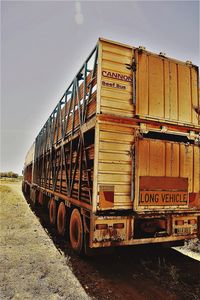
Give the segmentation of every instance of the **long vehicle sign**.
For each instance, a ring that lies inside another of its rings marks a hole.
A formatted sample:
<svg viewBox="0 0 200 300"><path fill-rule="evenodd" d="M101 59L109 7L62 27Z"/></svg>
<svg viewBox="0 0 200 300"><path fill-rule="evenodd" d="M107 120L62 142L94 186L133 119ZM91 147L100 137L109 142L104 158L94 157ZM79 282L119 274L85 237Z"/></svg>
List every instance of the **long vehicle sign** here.
<svg viewBox="0 0 200 300"><path fill-rule="evenodd" d="M149 206L158 205L164 205L168 206L175 205L187 205L188 197L188 193L186 192L181 192L161 191L140 191L140 194L139 205Z"/></svg>
<svg viewBox="0 0 200 300"><path fill-rule="evenodd" d="M140 176L140 188L139 205L142 206L183 206L188 204L188 179L186 178L169 177L149 176Z"/></svg>

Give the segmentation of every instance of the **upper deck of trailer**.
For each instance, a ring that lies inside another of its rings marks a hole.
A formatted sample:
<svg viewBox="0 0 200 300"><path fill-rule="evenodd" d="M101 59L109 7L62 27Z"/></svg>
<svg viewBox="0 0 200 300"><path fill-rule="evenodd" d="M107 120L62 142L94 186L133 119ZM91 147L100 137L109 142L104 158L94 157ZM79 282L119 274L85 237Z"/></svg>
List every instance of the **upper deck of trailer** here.
<svg viewBox="0 0 200 300"><path fill-rule="evenodd" d="M36 139L36 156L65 140L72 136L94 117L98 114L103 114L126 118L130 120L136 119L140 122L157 122L163 124L168 124L173 126L184 127L189 131L199 132L200 128L198 77L198 67L186 62L186 63L167 57L162 54L154 54L140 47L138 48L103 39L99 39L99 41L65 92ZM40 149L38 153L38 146Z"/></svg>
<svg viewBox="0 0 200 300"><path fill-rule="evenodd" d="M35 144L36 143L33 143L28 151L26 155L24 164L25 166L26 167L32 164L34 158Z"/></svg>
<svg viewBox="0 0 200 300"><path fill-rule="evenodd" d="M98 84L99 86L98 108L97 113L107 113L130 117L136 117L142 119L154 120L160 122L165 122L182 126L190 125L196 128L200 128L200 116L198 112L199 107L198 86L198 67L189 62L183 62L168 57L163 53L157 54L147 51L142 47L137 48L102 39L100 39L99 46Z"/></svg>

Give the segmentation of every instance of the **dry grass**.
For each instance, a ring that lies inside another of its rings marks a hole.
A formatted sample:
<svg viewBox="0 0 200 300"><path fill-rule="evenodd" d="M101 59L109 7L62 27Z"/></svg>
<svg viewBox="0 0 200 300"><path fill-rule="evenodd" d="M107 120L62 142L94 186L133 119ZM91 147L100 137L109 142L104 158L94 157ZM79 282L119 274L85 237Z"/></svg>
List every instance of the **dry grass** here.
<svg viewBox="0 0 200 300"><path fill-rule="evenodd" d="M6 194L11 192L11 188L7 186L3 185L0 185L0 192L2 196L2 193Z"/></svg>
<svg viewBox="0 0 200 300"><path fill-rule="evenodd" d="M71 299L89 299L77 280L73 275L69 267L69 259L61 255L57 250L51 241L35 216L30 209L22 195L20 182L6 182L6 186L1 180L0 185L1 198L0 196L0 218L1 222L0 231L0 263L1 267L0 276L0 299L4 300L13 299L25 299L29 300L40 299L60 300Z"/></svg>
<svg viewBox="0 0 200 300"><path fill-rule="evenodd" d="M18 182L22 181L22 177L17 177L19 178L0 178L0 184L4 184Z"/></svg>

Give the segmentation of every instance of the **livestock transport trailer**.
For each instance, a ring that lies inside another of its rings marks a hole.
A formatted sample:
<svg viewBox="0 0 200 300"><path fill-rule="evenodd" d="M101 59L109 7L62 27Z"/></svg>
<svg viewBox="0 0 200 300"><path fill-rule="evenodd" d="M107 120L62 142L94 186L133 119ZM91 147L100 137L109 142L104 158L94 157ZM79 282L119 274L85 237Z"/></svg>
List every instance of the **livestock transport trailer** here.
<svg viewBox="0 0 200 300"><path fill-rule="evenodd" d="M198 81L198 67L189 62L183 62L166 57L163 53L158 54L150 53L143 47L137 48L99 38L98 43L73 80L38 135L27 155L24 168L23 191L29 195L33 203L48 204L50 224L57 226L57 233L64 236L68 231L72 248L78 253L95 248L154 243L174 243L199 236L200 218L200 115Z"/></svg>

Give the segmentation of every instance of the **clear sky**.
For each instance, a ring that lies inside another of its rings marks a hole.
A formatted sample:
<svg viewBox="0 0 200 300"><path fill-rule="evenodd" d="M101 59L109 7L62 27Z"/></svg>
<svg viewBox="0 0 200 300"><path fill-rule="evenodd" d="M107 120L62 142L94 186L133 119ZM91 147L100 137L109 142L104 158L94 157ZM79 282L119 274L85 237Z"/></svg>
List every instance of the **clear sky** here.
<svg viewBox="0 0 200 300"><path fill-rule="evenodd" d="M142 45L154 52L164 52L169 56L185 61L190 60L195 64L199 64L199 1L193 1L98 1L59 1L1 1L1 160L0 171L11 171L21 173L25 155L43 125L81 65L97 42L98 37L103 37L136 46Z"/></svg>

